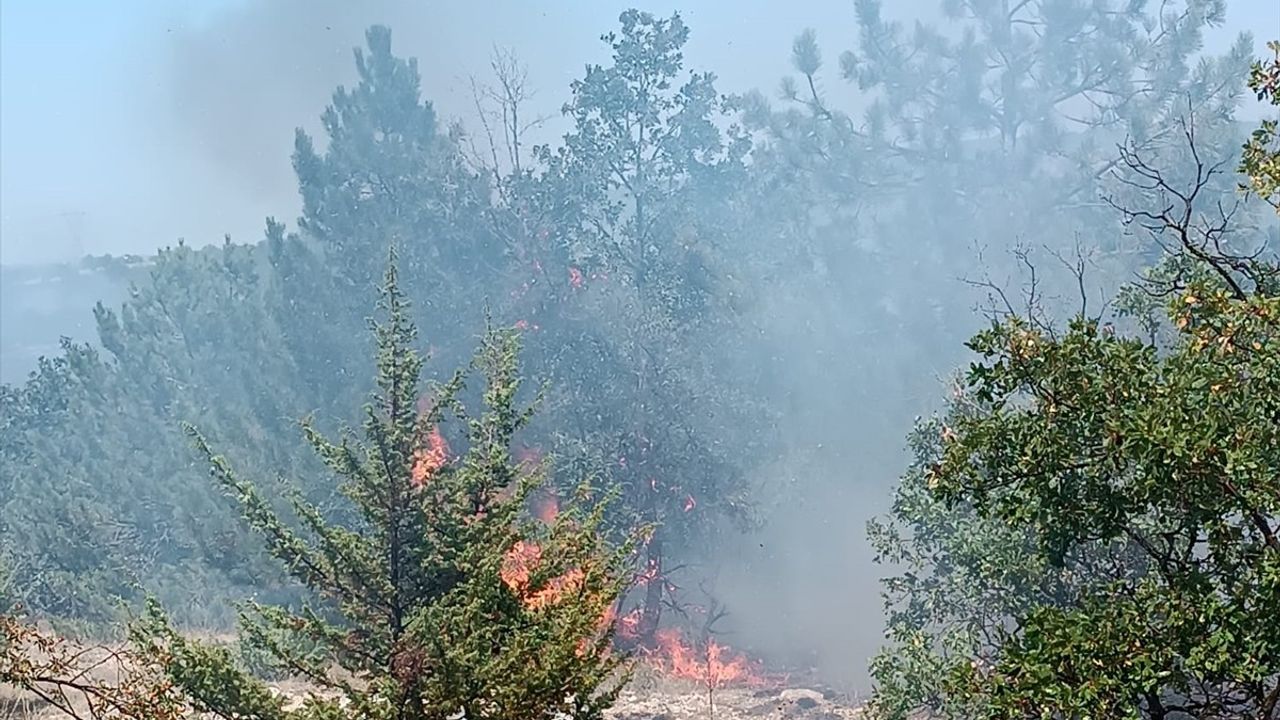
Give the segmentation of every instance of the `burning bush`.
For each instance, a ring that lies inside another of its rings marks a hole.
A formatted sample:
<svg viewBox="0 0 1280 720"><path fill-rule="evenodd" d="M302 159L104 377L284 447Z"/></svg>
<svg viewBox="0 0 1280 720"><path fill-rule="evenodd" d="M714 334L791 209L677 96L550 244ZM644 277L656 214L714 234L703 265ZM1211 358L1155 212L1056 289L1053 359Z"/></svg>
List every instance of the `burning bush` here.
<svg viewBox="0 0 1280 720"><path fill-rule="evenodd" d="M613 627L610 611L622 591L621 564L629 549L611 551L600 538L601 504L574 503L549 525L526 517L525 508L543 478L511 458L510 441L530 415L518 406L517 342L513 333L490 332L474 364L485 377L484 412L470 417L457 397L463 374L438 390L428 408L414 408L421 361L412 349L415 333L391 263L380 307L388 318L378 328L378 392L366 413L364 444L347 434L335 444L308 427L307 436L326 465L346 481L341 488L362 521L355 527L328 524L320 510L295 497L292 502L305 534L282 521L252 483L242 480L191 431L210 459L214 480L238 501L244 519L295 577L314 591L318 602L297 613L252 603L242 614L243 639L289 672L306 678L317 692L300 710L288 710L262 684L237 667L229 653L179 636L155 604L134 630L135 641L162 662L175 687L189 696L195 709L222 717L427 719L451 716L516 720L557 715L595 719L613 702L624 657L611 650ZM448 409L467 427L455 456L441 428Z"/></svg>

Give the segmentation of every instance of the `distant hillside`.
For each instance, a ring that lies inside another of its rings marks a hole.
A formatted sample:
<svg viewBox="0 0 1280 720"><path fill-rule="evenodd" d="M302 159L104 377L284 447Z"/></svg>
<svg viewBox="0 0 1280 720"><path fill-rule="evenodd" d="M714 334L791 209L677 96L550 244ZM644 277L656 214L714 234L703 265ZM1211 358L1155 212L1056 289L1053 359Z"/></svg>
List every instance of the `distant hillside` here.
<svg viewBox="0 0 1280 720"><path fill-rule="evenodd" d="M0 266L0 383L20 383L35 366L40 355L57 355L59 339L64 336L80 341L97 339L92 309L98 300L114 306L124 299L131 281L141 276L152 263L149 259L136 256L86 258L76 263Z"/></svg>

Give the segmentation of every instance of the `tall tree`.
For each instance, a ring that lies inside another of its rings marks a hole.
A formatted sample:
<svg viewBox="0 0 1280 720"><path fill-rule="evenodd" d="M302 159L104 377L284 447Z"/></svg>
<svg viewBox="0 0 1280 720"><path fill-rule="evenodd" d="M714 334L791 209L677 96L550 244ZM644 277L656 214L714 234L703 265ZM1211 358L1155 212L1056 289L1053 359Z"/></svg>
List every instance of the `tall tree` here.
<svg viewBox="0 0 1280 720"><path fill-rule="evenodd" d="M935 5L944 22L901 20L902 10L876 0L854 2L855 42L845 53L824 53L819 33L807 30L793 42L794 75L783 82L780 102L755 94L743 99L744 121L756 139L752 155L754 226L768 241L749 244L753 261L772 291L765 299L776 354L797 371L790 392L813 418L844 415L850 406L878 408L856 434L867 443L844 443L847 425L795 422L790 430L831 447L849 447L859 464L879 448L893 446L892 429L933 408L932 381L963 361L962 342L980 327L970 309L984 300L989 278L1001 282L1025 269L1022 249L1041 256L1036 280L1042 296L1076 297L1075 273L1063 271L1082 257L1101 286L1114 287L1157 258L1152 246L1133 241L1103 197L1133 208L1147 202L1140 192L1117 180L1116 146L1130 136L1150 162L1175 171L1195 166L1182 140L1179 117L1194 116L1200 157L1208 163L1235 156L1244 131L1234 121L1252 43L1242 36L1220 57L1203 51L1203 37L1224 18L1221 1L1145 2L949 1ZM836 358L856 369L845 383L808 383ZM1219 175L1210 198L1230 188L1231 178ZM1238 227L1257 220L1238 215Z"/></svg>
<svg viewBox="0 0 1280 720"><path fill-rule="evenodd" d="M330 334L350 335L348 320L361 318L360 298L379 281L379 262L391 242L402 248L403 270L420 308L437 318L432 344L450 356L439 358L451 364L465 362L472 331L482 322L480 311L501 273L504 246L486 229L489 189L486 179L472 170L458 147L459 128L443 129L431 104L421 98L418 61L393 55L391 30L384 26L372 26L366 33L367 48L354 51L358 80L354 88L338 87L321 119L327 138L322 151L304 130L297 130L293 160L304 208L298 223L303 244L314 248L323 259L293 292L300 307L318 283L332 299L344 300L348 306ZM331 378L333 366L316 370L322 377Z"/></svg>
<svg viewBox="0 0 1280 720"><path fill-rule="evenodd" d="M4 542L18 554L18 571L33 611L100 619L110 611L113 597L131 596L138 582L162 593L175 605L198 609L182 599L206 598L213 587L220 596L240 594L263 580L234 525L207 521L217 496L203 490L178 425L187 418L201 418L211 433L252 453L256 462L293 467L299 447L268 441L306 410L290 383L297 373L291 355L266 351L277 339L282 318L271 314L261 258L253 247L227 244L198 251L183 245L160 252L146 282L139 283L119 310L96 308L101 349L64 342L63 355L48 360L24 387L6 392L3 449L5 456ZM217 622L217 609L208 606L209 616L192 615L192 621Z"/></svg>
<svg viewBox="0 0 1280 720"><path fill-rule="evenodd" d="M400 240L419 303L441 320L431 343L446 360L461 363L470 356L484 296L498 272L486 265L495 252L481 219L488 190L462 163L454 141L437 126L432 108L419 97L416 65L391 54L389 31L372 28L367 51L356 52L360 82L351 92L340 88L322 121L329 138L321 154L303 132L298 137L294 163L305 204L298 234L269 219L263 243L195 249L181 244L158 253L147 274L118 308L97 307L99 348L67 344L22 388L7 388L1 398L0 451L5 455L0 533L18 555L17 568L35 611L100 618L109 613L114 596L136 597L137 584L159 594L182 620L215 625L225 620L225 611L208 606L209 597L231 600L256 588L268 592L274 585L234 525L208 521L216 501L192 464L178 424L198 419L213 441L236 445L251 469L289 468L308 478L315 461L285 432L293 419L320 408L336 418L356 413L368 382L352 372L371 347L361 333L365 313L358 299L377 282L376 260L391 241ZM327 506L333 490L324 485L302 488L310 500Z"/></svg>
<svg viewBox="0 0 1280 720"><path fill-rule="evenodd" d="M900 718L923 707L947 717L1007 718L1036 716L1145 718L1273 717L1280 709L1280 647L1275 630L1280 611L1280 491L1274 471L1279 466L1280 266L1266 235L1240 238L1219 203L1204 203L1223 164L1194 166L1191 185L1179 185L1130 147L1120 159L1153 196L1152 210L1126 210L1126 219L1147 230L1170 254L1120 306L1133 311L1153 296L1163 301L1169 333L1145 339L1119 332L1083 310L1064 330L1041 315L1008 312L968 344L979 355L947 420L924 427L916 445L918 460L898 491L891 522L870 526L881 561L908 566L886 583L891 645L875 660L878 716Z"/></svg>
<svg viewBox="0 0 1280 720"><path fill-rule="evenodd" d="M735 131L720 128L728 110L709 73L685 72L683 54L689 31L677 14L666 19L632 9L620 15L621 31L603 36L613 55L608 65L589 65L563 110L573 126L559 148L541 147L534 152L539 166L527 174L512 209L527 232L516 245L523 258L515 292L515 318L538 329L531 334L534 362L550 376L549 422L560 436L557 448L572 456L595 458L624 489L617 520L622 527L641 521L657 528L645 549L647 592L643 605L645 634L657 627L671 555L695 556L724 518L746 520L746 488L742 462L757 449L759 418L768 416L746 396L734 349L746 333L732 302L731 230L749 142Z"/></svg>
<svg viewBox="0 0 1280 720"><path fill-rule="evenodd" d="M577 507L547 527L524 516L524 500L542 479L511 460L511 439L531 415L518 404L521 387L512 333L490 333L475 361L485 380L483 413L468 416L457 399L463 376L437 389L435 406L423 414L418 411L420 360L406 298L399 289L393 257L384 286L376 335L378 351L376 390L366 411L363 443L346 430L339 442L328 441L308 425L305 432L320 459L337 475L359 521L349 526L328 523L319 509L297 496L291 500L299 528L283 520L255 485L240 478L197 434L197 442L209 457L216 484L237 502L244 520L296 579L315 592L315 601L298 612L252 602L242 615L244 638L282 668L308 678L318 690L299 710L286 710L283 700L236 666L227 650L191 641L172 629L155 604L134 633L135 641L156 657L194 709L224 717L432 720L458 716L512 720L561 717L599 718L612 701L622 657L611 652L611 608L621 590L620 555L608 549L597 530L602 515ZM450 411L463 419L462 455L454 458L439 426Z"/></svg>

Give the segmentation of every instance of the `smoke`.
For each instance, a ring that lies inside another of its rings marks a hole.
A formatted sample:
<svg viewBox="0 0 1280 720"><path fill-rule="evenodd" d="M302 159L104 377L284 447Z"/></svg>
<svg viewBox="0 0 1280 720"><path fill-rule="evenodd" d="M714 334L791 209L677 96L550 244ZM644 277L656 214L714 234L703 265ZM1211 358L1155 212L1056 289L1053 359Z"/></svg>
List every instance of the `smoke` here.
<svg viewBox="0 0 1280 720"><path fill-rule="evenodd" d="M181 134L180 144L194 149L239 191L264 199L282 216L297 203L288 155L296 125L317 133L316 119L336 85L354 81L352 48L363 44L363 32L373 22L391 26L397 53L417 57L424 94L442 118L476 128L471 79L485 80L493 47L509 49L527 65L535 113L554 117L585 63L605 61L605 47L595 39L615 26L618 13L636 3L486 2L483 11L464 3L370 2L279 0L238 5L173 35L166 77L166 111ZM791 376L780 381L799 397L784 423L790 450L773 466L754 471L769 494L758 498L767 524L760 532L734 537L723 551L711 591L729 608L730 639L779 662L817 667L833 683L863 684L867 658L880 643L882 623L876 577L864 536L865 520L886 508L887 489L903 464L900 441L917 409L910 400L863 415L865 389L850 381L798 382L801 377L829 377L831 357L794 347L787 351ZM852 7L835 1L785 8L766 2L741 3L730 14L721 2L687 2L681 10L692 31L686 66L716 71L722 92L762 88L771 95L788 67L792 36L810 24L853 28ZM825 323L842 315L840 308L775 308L777 327L795 326L798 319L817 312ZM533 140L551 142L565 127L553 118ZM857 107L849 86L828 87L832 99ZM671 9L651 3L654 13Z"/></svg>
<svg viewBox="0 0 1280 720"><path fill-rule="evenodd" d="M229 195L216 197L219 207L240 217L237 226L261 222L262 210L289 219L298 205L289 159L295 127L318 131L318 118L337 85L354 81L353 48L363 45L363 32L374 23L391 26L396 53L418 58L423 93L444 121L460 121L468 130L477 131L472 78L482 83L490 79L490 62L495 49L510 50L528 69L531 111L551 121L530 136L534 142L552 142L567 128L558 116L571 82L581 76L584 64L605 61L607 48L597 38L615 27L618 13L634 5L660 14L673 11L665 2L614 2L584 3L562 0L537 3L501 0L479 4L380 0L352 3L341 0L274 0L270 2L240 2L166 33L166 56L161 59L163 91L155 98L161 131L172 135L173 145L191 154L190 161L210 166ZM771 94L788 67L791 36L812 23L852 27L852 6L836 0L784 7L760 0L734 4L731 13L722 1L681 2L679 9L693 31L687 54L688 67L716 71L722 91L738 92L764 86Z"/></svg>
<svg viewBox="0 0 1280 720"><path fill-rule="evenodd" d="M256 240L266 214L290 220L300 205L289 159L296 126L318 134L318 117L336 86L354 81L352 52L371 23L391 26L397 53L418 58L424 93L442 118L475 129L471 77L485 80L493 47L510 48L528 67L534 113L554 116L585 63L605 60L597 36L614 28L619 11L634 4L666 14L671 4L655 3L499 0L485 3L429 2L410 0L267 0L238 2L212 10L201 18L150 25L135 53L145 71L111 91L115 105L137 104L131 130L113 137L84 123L85 139L70 144L83 157L110 149L118 168L98 168L88 178L44 190L21 190L14 180L26 166L11 166L8 152L17 139L6 136L5 223L6 259L44 241L33 225L9 225L10 202L28 201L47 216L61 208L90 207L84 251L143 251L185 236L198 244L218 240L225 231L242 241ZM920 359L910 372L921 395L893 397L872 393L840 363L848 347L788 347L788 377L782 383L798 396L784 419L790 452L756 473L769 492L759 500L768 522L760 532L729 541L714 586L742 643L785 662L814 664L833 680L862 683L867 658L880 643L882 622L877 573L865 541L865 521L888 507L888 489L907 461L901 444L914 416L930 411L960 353ZM796 3L702 1L679 3L692 32L686 64L718 73L721 91L774 90L788 68L792 37L806 27L816 27L829 63L854 40L853 4L843 0ZM1273 0L1233 0L1228 25L1207 39L1211 50L1221 49L1240 28L1280 26ZM837 324L849 307L775 307L771 327L798 327L806 317ZM893 17L930 17L938 2L885 3ZM856 89L833 82L825 89L834 105L857 108ZM551 142L564 126L552 120L532 139ZM956 282L954 300L967 305L970 298ZM28 140L53 147L57 137Z"/></svg>

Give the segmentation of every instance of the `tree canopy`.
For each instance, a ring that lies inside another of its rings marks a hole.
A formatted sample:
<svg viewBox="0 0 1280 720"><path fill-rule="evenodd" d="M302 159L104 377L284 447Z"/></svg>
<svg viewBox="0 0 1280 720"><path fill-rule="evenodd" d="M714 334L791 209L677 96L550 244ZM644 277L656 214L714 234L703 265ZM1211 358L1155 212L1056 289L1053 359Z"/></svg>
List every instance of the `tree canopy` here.
<svg viewBox="0 0 1280 720"><path fill-rule="evenodd" d="M1126 334L1084 308L1062 328L1034 308L1024 313L1008 307L968 344L977 356L944 419L922 425L915 441L917 461L899 489L891 519L870 525L881 562L907 566L886 583L891 643L875 662L878 714L898 718L923 706L948 717L1013 718L1031 717L1204 718L1272 717L1280 707L1280 524L1280 435L1280 326L1276 248L1233 227L1225 210L1202 212L1200 200L1223 165L1196 164L1191 185L1181 186L1131 148L1120 156L1153 199L1152 208L1125 211L1169 255L1120 301L1121 310L1162 302L1166 335ZM1184 131L1194 158L1195 135Z"/></svg>

